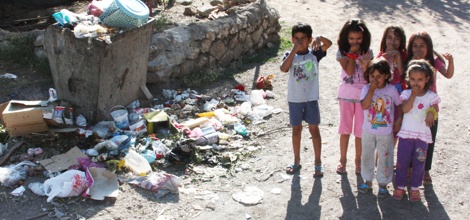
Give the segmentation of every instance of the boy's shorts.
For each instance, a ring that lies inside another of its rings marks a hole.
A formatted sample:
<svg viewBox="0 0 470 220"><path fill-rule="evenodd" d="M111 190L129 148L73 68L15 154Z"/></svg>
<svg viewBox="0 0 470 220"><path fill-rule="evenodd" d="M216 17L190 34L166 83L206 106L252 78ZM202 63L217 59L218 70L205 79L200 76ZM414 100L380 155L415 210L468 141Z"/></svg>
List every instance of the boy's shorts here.
<svg viewBox="0 0 470 220"><path fill-rule="evenodd" d="M340 120L338 132L340 134L346 134L348 135L352 133L354 126L354 136L360 138L362 137L362 128L364 117L364 113L362 108L361 103L354 103L339 99L340 111Z"/></svg>
<svg viewBox="0 0 470 220"><path fill-rule="evenodd" d="M320 122L320 113L319 108L318 101L311 101L307 102L297 103L290 102L288 103L289 109L290 126L296 126L301 125L302 121L303 120L312 125L318 125Z"/></svg>

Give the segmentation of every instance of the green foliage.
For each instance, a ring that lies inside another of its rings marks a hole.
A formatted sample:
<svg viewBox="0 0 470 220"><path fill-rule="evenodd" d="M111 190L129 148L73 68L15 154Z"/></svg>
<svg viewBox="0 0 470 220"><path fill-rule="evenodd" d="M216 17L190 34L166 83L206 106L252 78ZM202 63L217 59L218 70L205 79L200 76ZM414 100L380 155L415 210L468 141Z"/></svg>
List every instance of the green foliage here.
<svg viewBox="0 0 470 220"><path fill-rule="evenodd" d="M175 26L175 22L174 24L167 16L163 14L157 18L155 25L155 32L161 32L167 29L171 28Z"/></svg>
<svg viewBox="0 0 470 220"><path fill-rule="evenodd" d="M293 45L291 39L291 31L290 29L282 28L279 34L281 38L280 40L280 42L281 40L279 49L281 52L292 49Z"/></svg>

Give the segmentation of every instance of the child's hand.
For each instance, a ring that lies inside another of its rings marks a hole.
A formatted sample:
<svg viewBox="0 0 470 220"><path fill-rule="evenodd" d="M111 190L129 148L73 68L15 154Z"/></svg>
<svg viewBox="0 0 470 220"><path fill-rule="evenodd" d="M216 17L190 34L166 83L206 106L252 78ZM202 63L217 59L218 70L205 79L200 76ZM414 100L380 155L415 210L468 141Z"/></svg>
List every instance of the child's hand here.
<svg viewBox="0 0 470 220"><path fill-rule="evenodd" d="M292 43L294 43L292 51L292 53L297 53L299 50L301 46L302 45L298 42L294 40L294 42Z"/></svg>
<svg viewBox="0 0 470 220"><path fill-rule="evenodd" d="M419 85L411 85L411 95L418 96L421 90L422 90Z"/></svg>
<svg viewBox="0 0 470 220"><path fill-rule="evenodd" d="M356 53L360 51L360 44L351 44L350 51L351 52Z"/></svg>
<svg viewBox="0 0 470 220"><path fill-rule="evenodd" d="M445 53L441 55L449 62L453 62L453 55L449 53Z"/></svg>
<svg viewBox="0 0 470 220"><path fill-rule="evenodd" d="M425 120L426 124L426 126L430 127L434 125L434 113L430 112L428 112Z"/></svg>
<svg viewBox="0 0 470 220"><path fill-rule="evenodd" d="M380 83L376 80L375 79L371 80L370 84L370 88L369 89L373 91L376 91L374 90L378 87L378 83Z"/></svg>
<svg viewBox="0 0 470 220"><path fill-rule="evenodd" d="M372 58L372 56L369 51L368 52L364 54L359 58L359 62L363 69L365 71L369 64Z"/></svg>
<svg viewBox="0 0 470 220"><path fill-rule="evenodd" d="M321 49L321 36L315 36L314 41L313 39L311 47L315 50L315 51Z"/></svg>

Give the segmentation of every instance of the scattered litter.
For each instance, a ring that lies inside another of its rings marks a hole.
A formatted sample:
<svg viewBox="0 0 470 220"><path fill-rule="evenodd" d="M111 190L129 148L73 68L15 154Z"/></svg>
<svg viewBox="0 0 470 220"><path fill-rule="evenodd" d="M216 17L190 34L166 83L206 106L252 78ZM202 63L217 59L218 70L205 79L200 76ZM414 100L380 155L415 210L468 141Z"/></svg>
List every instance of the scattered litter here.
<svg viewBox="0 0 470 220"><path fill-rule="evenodd" d="M56 172L68 169L70 166L74 165L78 165L78 158L85 158L87 157L78 147L74 147L64 154L57 155L50 157L52 158L42 160L38 162L50 173L56 173Z"/></svg>
<svg viewBox="0 0 470 220"><path fill-rule="evenodd" d="M14 74L8 73L4 73L6 74L1 74L0 77L1 78L13 79L17 79L17 76Z"/></svg>
<svg viewBox="0 0 470 220"><path fill-rule="evenodd" d="M32 166L34 167L37 165L29 161L24 161L15 165L14 164L6 167L0 167L0 182L3 186L8 187L13 187L19 184L20 182L21 181L25 179L27 174L28 166Z"/></svg>
<svg viewBox="0 0 470 220"><path fill-rule="evenodd" d="M104 168L90 167L89 172L92 178L92 185L88 188L86 193L94 200L104 200L105 197L117 197L119 192L119 186L117 177L115 173L109 171Z"/></svg>
<svg viewBox="0 0 470 220"><path fill-rule="evenodd" d="M16 196L22 196L23 194L26 189L22 186L21 186L17 188L11 192L11 195Z"/></svg>
<svg viewBox="0 0 470 220"><path fill-rule="evenodd" d="M148 173L152 171L152 170L149 164L145 158L141 155L137 153L133 150L129 150L128 154L123 158L125 162L125 166L135 173L137 175L144 176Z"/></svg>
<svg viewBox="0 0 470 220"><path fill-rule="evenodd" d="M157 192L161 189L170 190L171 193L177 193L179 192L178 188L181 186L181 182L180 178L176 176L171 174L161 173L152 173L145 177L141 177L133 178L128 181L131 184L137 185L141 187L149 190L153 192Z"/></svg>
<svg viewBox="0 0 470 220"><path fill-rule="evenodd" d="M248 186L244 188L242 192L238 192L232 195L232 198L236 201L245 205L255 205L261 203L263 199L264 193L262 190L257 187L253 186Z"/></svg>
<svg viewBox="0 0 470 220"><path fill-rule="evenodd" d="M41 148L29 148L27 152L29 154L27 155L33 156L43 153L43 149Z"/></svg>
<svg viewBox="0 0 470 220"><path fill-rule="evenodd" d="M89 181L86 177L85 172L80 171L76 170L69 170L55 177L49 179L44 182L44 188L45 192L48 197L47 202L51 202L54 197L70 197L80 195L84 190L90 186Z"/></svg>
<svg viewBox="0 0 470 220"><path fill-rule="evenodd" d="M28 186L29 189L34 193L41 196L45 196L46 194L45 195L44 184L42 183L36 182L34 183L30 183Z"/></svg>

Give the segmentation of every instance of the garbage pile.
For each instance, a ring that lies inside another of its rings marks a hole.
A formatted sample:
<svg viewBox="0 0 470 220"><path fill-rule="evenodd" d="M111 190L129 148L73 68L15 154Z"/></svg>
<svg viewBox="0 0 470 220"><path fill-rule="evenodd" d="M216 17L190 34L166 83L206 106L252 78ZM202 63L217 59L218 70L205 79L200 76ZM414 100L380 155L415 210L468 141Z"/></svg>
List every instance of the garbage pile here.
<svg viewBox="0 0 470 220"><path fill-rule="evenodd" d="M126 106L115 106L109 111L114 121L103 121L91 126L81 114L75 118L78 134L87 139L101 140L88 149L72 148L66 153L34 163L27 161L0 168L0 182L3 186L14 187L20 184L32 170L38 170L49 178L43 183L32 183L28 186L35 194L48 196L48 203L55 197L67 197L81 195L98 200L108 197L116 197L119 192L118 180L142 187L156 193L166 192L177 193L181 182L180 177L162 172L154 172L156 166L170 167L173 163L185 163L219 165L228 168L263 147L250 144L257 134L253 128L258 124L266 122L270 115L282 112L281 108L276 108L266 104L266 99L277 96L269 90L252 90L249 96L244 90L244 86L240 84L216 98L201 94L194 90L163 90L163 98L154 100L154 107L142 107L137 100ZM33 156L42 153L42 148L32 148L27 151ZM13 192L17 195L21 195L25 188L22 186ZM1 150L5 153L5 146L1 145ZM17 143L14 148L18 148L21 143Z"/></svg>
<svg viewBox="0 0 470 220"><path fill-rule="evenodd" d="M53 14L54 19L61 25L68 28L72 29L76 38L95 38L111 44L111 34L116 33L124 29L132 29L146 24L149 20L150 12L148 6L141 1L137 0L107 0L97 1L93 0L88 6L87 13L80 14L74 13L66 9L63 9Z"/></svg>

